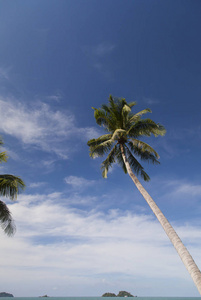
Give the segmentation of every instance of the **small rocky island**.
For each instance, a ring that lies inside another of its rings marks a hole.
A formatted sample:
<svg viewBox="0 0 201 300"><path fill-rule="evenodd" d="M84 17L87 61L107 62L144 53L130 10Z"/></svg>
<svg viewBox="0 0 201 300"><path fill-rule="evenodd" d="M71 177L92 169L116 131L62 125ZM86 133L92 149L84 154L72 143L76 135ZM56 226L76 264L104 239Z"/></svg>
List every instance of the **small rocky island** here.
<svg viewBox="0 0 201 300"><path fill-rule="evenodd" d="M124 291L118 291L120 292L116 295L117 294L113 293L108 292L103 294L102 297L137 297L135 296L134 296L128 292Z"/></svg>
<svg viewBox="0 0 201 300"><path fill-rule="evenodd" d="M0 297L14 297L12 294L5 292L0 292Z"/></svg>

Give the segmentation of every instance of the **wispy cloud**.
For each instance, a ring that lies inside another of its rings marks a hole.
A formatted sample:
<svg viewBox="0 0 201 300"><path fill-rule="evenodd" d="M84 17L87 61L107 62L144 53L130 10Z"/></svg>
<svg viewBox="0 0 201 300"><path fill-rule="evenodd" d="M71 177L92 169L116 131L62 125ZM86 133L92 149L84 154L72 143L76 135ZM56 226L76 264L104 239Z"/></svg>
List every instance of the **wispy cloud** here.
<svg viewBox="0 0 201 300"><path fill-rule="evenodd" d="M178 197L182 199L183 199L190 196L191 197L191 201L196 200L198 196L201 196L201 185L196 183L185 180L172 180L166 182L166 187L171 187L171 195L174 195L174 197Z"/></svg>
<svg viewBox="0 0 201 300"><path fill-rule="evenodd" d="M69 177L65 177L65 179L64 179L67 184L72 186L72 187L77 189L77 188L79 189L85 187L83 188L94 185L95 184L95 180L89 180L82 177L74 176L67 176Z"/></svg>
<svg viewBox="0 0 201 300"><path fill-rule="evenodd" d="M191 207L192 212L193 211L201 211L200 199L201 195L201 184L197 181L190 181L192 180L173 178L175 179L161 178L156 177L152 179L152 183L150 187L151 193L153 190L153 193L158 194L159 199L164 201L167 202L174 202L175 206L177 202L180 205L185 205L185 207ZM160 189L158 189L158 186L160 186Z"/></svg>
<svg viewBox="0 0 201 300"><path fill-rule="evenodd" d="M201 185L190 184L186 183L188 184L181 184L176 188L175 192L179 194L187 194L193 196L201 196Z"/></svg>
<svg viewBox="0 0 201 300"><path fill-rule="evenodd" d="M54 112L49 105L44 103L39 103L33 106L24 104L17 101L8 99L4 100L0 99L0 130L4 133L13 136L22 141L24 145L33 145L43 150L44 151L56 153L61 159L67 159L69 154L73 150L68 146L63 147L63 143L71 138L78 141L81 138L86 140L97 131L93 128L80 128L76 126L75 118L73 114L68 111L62 112L58 110Z"/></svg>
<svg viewBox="0 0 201 300"><path fill-rule="evenodd" d="M30 183L28 186L31 188L37 188L43 186L47 184L46 182L32 182L34 183Z"/></svg>
<svg viewBox="0 0 201 300"><path fill-rule="evenodd" d="M55 94L47 96L46 99L49 100L59 102L62 98L62 94L60 92L56 92Z"/></svg>

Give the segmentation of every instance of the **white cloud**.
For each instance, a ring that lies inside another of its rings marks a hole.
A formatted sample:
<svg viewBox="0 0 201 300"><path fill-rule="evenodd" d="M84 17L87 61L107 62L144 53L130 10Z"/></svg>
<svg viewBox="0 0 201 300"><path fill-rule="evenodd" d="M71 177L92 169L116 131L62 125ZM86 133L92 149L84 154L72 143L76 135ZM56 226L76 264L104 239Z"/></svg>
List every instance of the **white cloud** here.
<svg viewBox="0 0 201 300"><path fill-rule="evenodd" d="M80 128L76 126L74 115L67 111L64 112L51 110L50 106L43 103L39 103L34 106L27 106L17 101L8 99L10 100L0 100L0 130L4 133L15 137L24 143L24 145L33 145L47 152L55 153L63 159L67 159L70 152L72 152L72 148L62 144L72 138L78 141L81 138L86 140L97 131L93 128Z"/></svg>
<svg viewBox="0 0 201 300"><path fill-rule="evenodd" d="M153 180L153 184L154 183L158 184L159 181L162 187L163 187L163 197L167 195L169 196L170 197L175 197L183 199L183 198L191 196L191 201L196 201L196 197L199 196L201 196L201 185L196 183L194 183L188 180L184 179L183 180L179 179L170 180L164 179L166 180L156 178L154 179ZM167 190L167 194L164 191Z"/></svg>
<svg viewBox="0 0 201 300"><path fill-rule="evenodd" d="M90 186L95 184L95 180L89 180L82 177L74 176L67 176L69 177L65 177L65 179L64 179L66 183L70 185L74 188L81 188Z"/></svg>
<svg viewBox="0 0 201 300"><path fill-rule="evenodd" d="M50 100L56 101L59 102L59 101L61 97L62 96L53 95L52 96L48 96L47 99Z"/></svg>
<svg viewBox="0 0 201 300"><path fill-rule="evenodd" d="M56 112L51 111L48 105L42 104L37 108L30 107L26 107L22 104L18 102L14 103L14 102L0 100L0 113L1 117L0 122L0 128L6 133L14 136L20 139L27 144L40 144L45 149L45 142L41 139L46 138L54 133L57 137L62 136L66 133L66 128L69 128L74 121L74 117L69 113L65 115L58 111Z"/></svg>
<svg viewBox="0 0 201 300"><path fill-rule="evenodd" d="M47 195L20 195L19 202L9 206L17 225L17 232L14 238L8 238L1 233L0 258L1 282L5 289L9 287L7 281L13 289L22 293L14 296L31 295L36 296L44 294L66 296L100 295L107 291L117 292L122 289L126 289L135 294L159 296L160 290L153 284L160 279L160 288L167 289L167 295L176 294L178 286L184 283L183 296L190 295L197 295L193 284L188 274L159 224L153 217L115 210L100 213L94 210L84 211L69 207L70 200L60 193L55 193ZM201 228L193 226L183 226L176 229L185 243L194 242L189 248L199 267L201 265L200 242ZM143 288L139 282L143 279ZM79 285L79 292L75 287ZM196 235L191 238L195 231ZM172 288L168 286L171 282Z"/></svg>
<svg viewBox="0 0 201 300"><path fill-rule="evenodd" d="M50 172L54 169L56 161L56 159L50 159L46 160L42 160L40 163L40 166L45 167L45 169L49 172L50 170ZM65 155L64 158L65 160Z"/></svg>
<svg viewBox="0 0 201 300"><path fill-rule="evenodd" d="M46 182L32 182L34 183L30 183L29 186L31 188L37 188L43 186L47 184Z"/></svg>
<svg viewBox="0 0 201 300"><path fill-rule="evenodd" d="M57 92L59 93L53 94L55 95L50 95L46 97L47 100L51 100L54 101L59 102L62 97L61 93Z"/></svg>
<svg viewBox="0 0 201 300"><path fill-rule="evenodd" d="M197 185L191 184L185 183L187 184L181 184L176 188L175 192L179 194L187 194L193 196L201 196L201 185Z"/></svg>

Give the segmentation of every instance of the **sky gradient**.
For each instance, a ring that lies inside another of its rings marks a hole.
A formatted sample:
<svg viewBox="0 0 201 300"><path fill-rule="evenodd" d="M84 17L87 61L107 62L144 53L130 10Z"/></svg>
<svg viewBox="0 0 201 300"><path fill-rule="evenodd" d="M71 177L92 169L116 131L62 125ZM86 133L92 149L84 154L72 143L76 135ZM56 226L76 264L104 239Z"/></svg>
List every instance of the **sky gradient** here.
<svg viewBox="0 0 201 300"><path fill-rule="evenodd" d="M137 296L199 296L192 280L152 212L129 178L118 166L114 166L106 181L101 176L100 159L90 160L87 141L102 134L103 130L96 125L91 107L99 108L103 103L107 103L110 94L116 97L125 97L128 102L137 101L134 112L147 108L153 111L148 117L164 125L167 131L165 137L149 138L149 142L159 154L161 165L142 164L151 178L151 182L143 184L169 220L201 269L201 185L200 176L201 144L201 70L200 66L201 48L200 28L201 1L171 0L167 1L151 0L42 0L26 0L6 1L0 0L0 133L4 142L3 150L8 151L9 161L1 166L1 173L19 175L25 182L27 187L15 203L4 199L12 212L17 228L15 236L9 239L1 230L0 261L0 289L18 296L100 296L104 293L125 290Z"/></svg>

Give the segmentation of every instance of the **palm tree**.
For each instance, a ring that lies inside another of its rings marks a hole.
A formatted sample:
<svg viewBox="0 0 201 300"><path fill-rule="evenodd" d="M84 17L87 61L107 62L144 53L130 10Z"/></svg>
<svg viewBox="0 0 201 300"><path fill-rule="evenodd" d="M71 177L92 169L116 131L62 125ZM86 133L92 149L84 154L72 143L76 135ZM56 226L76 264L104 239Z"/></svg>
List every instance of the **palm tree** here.
<svg viewBox="0 0 201 300"><path fill-rule="evenodd" d="M131 112L131 108L136 105L136 102L127 103L124 98L119 98L117 99L110 96L109 101L109 105L102 105L102 107L98 109L94 108L94 116L98 125L103 126L107 133L98 138L88 141L88 145L90 148L90 155L92 158L101 157L108 153L106 158L102 163L101 167L103 177L107 178L108 170L112 167L113 163L118 163L123 169L126 174L127 172L159 221L179 255L184 264L191 276L200 294L201 294L201 273L190 254L173 228L151 197L141 184L136 175L141 176L145 181L149 181L150 179L142 166L138 161L137 157L144 161L152 162L154 164L159 164L159 154L148 144L138 138L143 137L148 137L153 134L154 136L165 135L166 130L161 124L157 124L149 118L143 119L140 117L152 110L146 109L134 114Z"/></svg>
<svg viewBox="0 0 201 300"><path fill-rule="evenodd" d="M17 176L6 174L2 175L0 175L0 194L1 196L10 198L11 200L15 200L20 190L25 188L25 184L21 178ZM5 233L9 236L13 235L15 232L15 225L10 211L7 206L4 202L0 200L0 224ZM7 161L8 157L6 153L7 152L1 152L0 155L0 163L5 162ZM4 144L3 143L0 137L0 145Z"/></svg>

